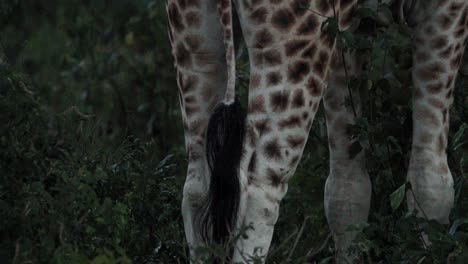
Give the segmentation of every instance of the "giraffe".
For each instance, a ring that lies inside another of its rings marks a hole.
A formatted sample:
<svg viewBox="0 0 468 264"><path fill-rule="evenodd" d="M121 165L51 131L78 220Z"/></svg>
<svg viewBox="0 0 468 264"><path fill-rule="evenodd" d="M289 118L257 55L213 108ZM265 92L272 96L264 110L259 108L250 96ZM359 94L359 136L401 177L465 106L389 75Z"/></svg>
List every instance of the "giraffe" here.
<svg viewBox="0 0 468 264"><path fill-rule="evenodd" d="M363 65L355 55L338 56L340 50L321 27L327 17L336 16L341 30L349 29L358 0L166 0L169 23L169 34L176 70L189 164L183 192L182 212L186 237L192 258L196 258L196 247L212 241L223 244L242 226L250 225L246 235L235 241L233 247L226 249L233 263L248 263L248 255L266 258L279 212L280 202L287 193L288 181L293 175L302 155L313 120L322 99L326 113L330 154L330 170L324 193L325 213L335 241L336 263L347 263L354 258L345 253L355 234L346 230L347 226L367 221L370 206L371 184L366 170L363 151L351 157L349 149L354 141L349 137L347 128L362 114L357 96L355 117L345 102L348 93L345 73L358 74ZM453 180L448 166L446 153L450 107L453 101L454 82L462 59L467 35L467 17L468 3L464 0L401 0L394 3L395 9L414 30L413 83L413 136L408 179L412 184L418 203L409 198L408 207L412 210L424 211L428 217L446 224L454 199ZM235 63L232 15L233 9L237 14L249 55L250 77L247 115L242 115L235 94ZM347 63L346 69L342 66L344 57Z"/></svg>

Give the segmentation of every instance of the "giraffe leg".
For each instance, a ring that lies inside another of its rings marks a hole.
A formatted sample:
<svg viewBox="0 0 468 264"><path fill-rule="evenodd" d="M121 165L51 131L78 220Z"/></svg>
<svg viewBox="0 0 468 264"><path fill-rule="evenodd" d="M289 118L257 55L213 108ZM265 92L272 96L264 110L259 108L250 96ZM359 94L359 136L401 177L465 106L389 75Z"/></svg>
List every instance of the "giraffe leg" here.
<svg viewBox="0 0 468 264"><path fill-rule="evenodd" d="M347 76L355 75L359 70L361 66L354 55L346 54L344 64L341 56L341 52L337 50L329 79L329 84L324 99L330 151L330 173L327 179L325 189L325 213L334 237L336 253L336 263L352 263L352 257L345 254L355 236L354 232L345 231L351 225L366 222L369 212L371 192L371 183L365 167L365 159L364 152L355 147L355 139L351 139L349 133L349 126L355 123L356 118L350 105L347 77L343 65L347 66ZM357 116L361 115L359 95L354 91L352 100Z"/></svg>
<svg viewBox="0 0 468 264"><path fill-rule="evenodd" d="M276 1L272 3L268 1L235 1L250 60L250 80L246 137L244 145L244 157L241 163L241 182L242 190L238 221L238 226L251 226L236 244L232 262L247 262L251 256L258 256L264 261L268 252L273 234L275 224L279 216L279 205L288 188L288 181L294 173L303 151L312 122L322 96L334 45L319 28L325 18L307 10L301 5L310 3L319 12L326 15L332 15L332 8L324 1Z"/></svg>
<svg viewBox="0 0 468 264"><path fill-rule="evenodd" d="M414 66L413 71L414 94L413 99L413 142L408 175L408 179L412 186L413 192L408 191L408 205L411 210L417 209L420 216L425 216L443 223L448 223L449 215L454 203L454 192L452 176L448 167L446 150L449 125L449 110L453 101L454 86L460 64L463 56L464 44L467 34L466 30L467 24L467 11L468 3L464 0L442 1L436 12L432 13L430 17L415 25L415 46L413 62Z"/></svg>
<svg viewBox="0 0 468 264"><path fill-rule="evenodd" d="M186 238L190 248L192 260L195 256L193 249L201 245L200 231L196 222L197 214L207 194L209 178L205 151L206 143L205 136L209 118L214 107L223 98L226 88L227 72L222 30L218 13L216 0L195 1L167 0L167 8L169 23L169 34L176 66L181 108L185 132L185 141L188 158L188 172L183 192L182 211Z"/></svg>

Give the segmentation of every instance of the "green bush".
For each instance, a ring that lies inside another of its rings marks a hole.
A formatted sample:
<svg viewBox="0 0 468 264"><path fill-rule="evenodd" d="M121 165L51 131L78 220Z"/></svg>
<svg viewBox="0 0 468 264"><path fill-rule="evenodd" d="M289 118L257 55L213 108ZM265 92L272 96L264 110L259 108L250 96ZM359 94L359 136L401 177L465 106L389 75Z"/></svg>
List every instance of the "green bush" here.
<svg viewBox="0 0 468 264"><path fill-rule="evenodd" d="M40 1L0 0L0 30L2 50L0 60L0 203L0 263L184 263L188 258L180 210L182 189L186 168L183 134L173 67L167 36L164 0L114 0L110 6L103 0ZM457 84L454 106L451 115L451 132L449 140L449 163L455 179L456 203L447 226L408 214L405 202L406 191L411 188L405 181L410 143L411 120L409 94L411 58L410 29L388 17L386 25L377 20L376 12L388 13L388 7L382 3L377 9L361 9L359 14L366 33L339 32L332 17L328 20L331 36L336 38L342 47L361 54L370 59L364 73L349 80L349 89L358 91L364 103L364 116L352 127L353 135L359 139L356 150L366 149L367 163L373 184L372 210L368 224L352 227L360 231L351 249L359 254L362 263L468 263L468 197L467 193L468 143L468 118L467 59ZM332 263L333 247L323 210L323 187L328 171L328 151L324 115L321 109L316 118L304 155L283 202L268 259L268 263L303 263L311 257L318 263ZM239 61L239 77L242 97L247 96L248 68L244 55ZM424 233L431 239L432 245L424 245L420 239ZM390 76L385 74L384 65L394 73ZM204 248L206 253L217 249Z"/></svg>

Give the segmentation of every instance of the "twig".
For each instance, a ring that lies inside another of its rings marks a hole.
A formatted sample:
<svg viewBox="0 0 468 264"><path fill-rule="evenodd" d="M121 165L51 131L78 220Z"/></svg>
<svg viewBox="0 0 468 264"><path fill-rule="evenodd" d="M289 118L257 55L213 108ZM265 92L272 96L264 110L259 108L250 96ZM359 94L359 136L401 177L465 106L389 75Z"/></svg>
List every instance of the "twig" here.
<svg viewBox="0 0 468 264"><path fill-rule="evenodd" d="M15 247L15 253L14 257L12 261L13 264L18 262L17 261L20 251L20 247L19 240L20 239L16 240Z"/></svg>
<svg viewBox="0 0 468 264"><path fill-rule="evenodd" d="M59 240L62 245L66 244L65 243L63 235L64 229L64 224L63 222L59 222Z"/></svg>
<svg viewBox="0 0 468 264"><path fill-rule="evenodd" d="M420 209L426 220L429 220L423 209L420 205L419 202L416 197L412 188L412 185L410 185L410 188L409 188L412 194L413 198L417 205L419 209ZM421 230L420 226L417 223L418 233L425 249L427 249L428 246L427 245Z"/></svg>
<svg viewBox="0 0 468 264"><path fill-rule="evenodd" d="M330 18L314 10L309 8L304 8L309 11L310 11L315 14L322 17L326 18Z"/></svg>
<svg viewBox="0 0 468 264"><path fill-rule="evenodd" d="M297 227L296 230L293 231L292 234L291 234L285 239L284 240L284 241L269 254L268 255L267 257L271 257L275 255L275 254L280 251L278 250L280 249L290 241L298 232Z"/></svg>
<svg viewBox="0 0 468 264"><path fill-rule="evenodd" d="M288 260L290 260L294 252L301 237L303 233L306 223L309 218L310 217L306 217L303 222L299 232L294 243L293 247L290 252L288 256Z"/></svg>
<svg viewBox="0 0 468 264"><path fill-rule="evenodd" d="M345 73L346 83L347 81L347 87L350 99L351 106L353 111L354 117L357 118L357 113L355 107L352 93L351 89L349 85L349 77L348 73L347 66L344 54L344 52L341 48L341 53L342 61Z"/></svg>
<svg viewBox="0 0 468 264"><path fill-rule="evenodd" d="M430 220L429 219L424 211L416 197L412 188L412 185L410 185L410 188L409 188L417 205L420 209L426 220Z"/></svg>
<svg viewBox="0 0 468 264"><path fill-rule="evenodd" d="M342 63L344 68L346 83L347 81L347 86L350 99L351 106L353 111L354 117L357 118L357 113L354 104L353 95L352 97L352 92L349 86L349 76L347 68L347 66L344 54L344 50L343 49L339 49L341 50ZM336 14L335 1L335 0L332 1L333 5L333 9L334 17L338 22L338 32L341 33L341 31L339 27L339 19Z"/></svg>
<svg viewBox="0 0 468 264"><path fill-rule="evenodd" d="M76 114L81 118L86 120L89 119L95 115L93 114L85 114L80 111L76 106L71 106L62 112L57 114L63 116L69 114L71 112L75 113Z"/></svg>
<svg viewBox="0 0 468 264"><path fill-rule="evenodd" d="M312 248L307 254L306 257L309 262L313 262L312 261L317 254L321 252L325 248L332 236L332 234L330 231L322 244L316 249L312 252Z"/></svg>
<svg viewBox="0 0 468 264"><path fill-rule="evenodd" d="M315 133L316 132L312 130L312 134L311 132L312 136L313 136L322 144L324 148L328 150L329 148L328 143L321 138L320 136Z"/></svg>

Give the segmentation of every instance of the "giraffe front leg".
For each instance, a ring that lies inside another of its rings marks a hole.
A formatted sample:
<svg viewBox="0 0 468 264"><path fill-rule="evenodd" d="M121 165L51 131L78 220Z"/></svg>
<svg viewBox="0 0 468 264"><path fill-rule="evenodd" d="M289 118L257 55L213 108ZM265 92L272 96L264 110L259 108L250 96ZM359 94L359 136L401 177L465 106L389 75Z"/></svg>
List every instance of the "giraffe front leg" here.
<svg viewBox="0 0 468 264"><path fill-rule="evenodd" d="M468 3L462 0L444 1L436 12L432 14L430 18L419 24L415 25L415 46L413 62L413 82L414 86L413 101L413 140L408 175L408 179L412 186L413 191L408 192L408 205L410 210L418 210L419 216L437 220L442 223L448 223L449 215L454 203L454 197L453 178L448 167L446 150L449 127L449 111L453 101L453 95L455 82L464 51L464 43L466 39L467 13Z"/></svg>
<svg viewBox="0 0 468 264"><path fill-rule="evenodd" d="M303 127L298 124L292 125L286 115L273 118L250 119L248 123L251 124L247 144L252 144L247 152L244 167L248 168L243 179L243 187L242 201L238 225L242 227L250 227L236 244L235 251L233 259L235 263L239 262L243 263L254 258L265 261L270 245L275 225L279 216L279 206L288 189L288 181L293 175L301 156L307 137L307 132L310 127L311 117L307 117L307 120L296 120L305 123ZM278 124L287 124L297 128L278 131Z"/></svg>
<svg viewBox="0 0 468 264"><path fill-rule="evenodd" d="M253 227L236 243L233 261L244 263L248 261L250 256L257 256L265 261L278 217L280 203L287 191L288 181L293 174L302 155L309 131L323 93L334 48L334 43L320 25L338 9L339 5L332 6L329 1L290 1L286 0L272 1L245 1L235 0L240 22L249 54L250 64L249 108L247 120L248 128L246 138L244 156L241 166L241 176L242 190L238 221L238 226L247 225ZM349 12L355 1L341 1Z"/></svg>
<svg viewBox="0 0 468 264"><path fill-rule="evenodd" d="M284 63L271 65L269 62L257 64L256 58L252 65L247 124L247 131L244 156L241 166L242 186L241 206L238 221L238 226L250 226L245 235L237 241L233 258L234 262L246 263L252 255L258 257L264 262L268 252L273 234L275 224L278 218L280 203L288 190L288 181L293 175L302 155L312 122L319 105L325 85L324 79L327 71L330 58L330 47L322 46L319 50L315 50L319 55L320 61L316 61L316 66L324 71L310 72L313 62L293 57L286 59ZM264 50L251 50L251 57L257 58L264 56ZM270 50L282 50L279 46Z"/></svg>
<svg viewBox="0 0 468 264"><path fill-rule="evenodd" d="M346 54L344 64L341 58L341 51L337 51L329 79L329 84L324 98L330 153L330 172L326 182L324 197L325 213L335 241L336 257L336 263L352 263L354 256L348 256L347 250L355 236L355 232L347 231L348 226L366 222L370 208L371 186L369 176L365 168L365 158L364 151L355 148L356 139L352 139L349 133L350 127L361 114L359 93L353 93L353 101L355 112L349 104L349 100L348 81L343 65L347 66L349 75L354 75L359 71L361 66L354 55Z"/></svg>

